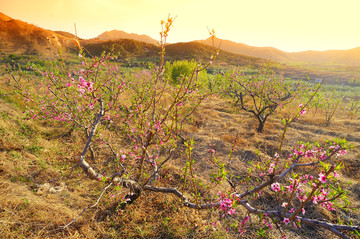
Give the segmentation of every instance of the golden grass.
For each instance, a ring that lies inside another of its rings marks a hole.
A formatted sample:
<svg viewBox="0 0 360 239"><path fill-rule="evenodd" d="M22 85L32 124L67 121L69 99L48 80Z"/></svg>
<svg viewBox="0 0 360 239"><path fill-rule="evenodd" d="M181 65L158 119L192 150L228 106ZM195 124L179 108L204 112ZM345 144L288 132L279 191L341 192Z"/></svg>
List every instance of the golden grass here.
<svg viewBox="0 0 360 239"><path fill-rule="evenodd" d="M11 104L0 99L0 236L4 238L232 238L241 236L207 224L219 220L216 213L205 211L198 211L183 207L177 197L157 193L143 192L139 199L124 210L117 210L119 198L127 193L126 189L108 191L96 208L87 210L76 222L65 230L59 228L79 215L85 207L95 202L103 186L95 182L89 182L77 168L66 180L66 188L56 193L37 191L45 183L50 183L53 187L60 186L61 176L68 175L70 167L74 165L73 157L80 151L85 139L74 133L68 136L60 137L65 131L59 126L22 119L22 112ZM239 176L246 175L249 160L257 159L257 152L270 155L276 152L279 142L282 126L279 119L274 117L267 122L263 134L256 133L257 123L252 116L236 110L226 101L216 97L206 99L201 108L192 116L191 123L184 125L184 132L188 138L194 138L196 144L193 153L195 171L204 182L210 184L207 175L214 170L210 162L210 143L216 151L215 156L228 163L228 170ZM329 127L324 127L322 117L309 114L294 122L289 128L283 149L287 151L300 140L322 141L326 138L345 137L355 146L342 160L347 167L341 172L341 177L346 181L351 181L352 185L348 186L350 201L359 209L359 184L360 172L359 168L360 120L349 120L338 114ZM181 144L164 170L163 177L156 185L163 186L180 187L183 182L181 178L186 160L186 156L180 152L185 147ZM329 232L305 226L301 230L287 232L289 238L328 238L332 236ZM313 210L309 208L312 217L323 217L329 220L336 220L335 215L319 209ZM269 196L254 202L258 205L275 205L277 199ZM213 186L208 189L200 188L200 192L216 193L218 188ZM242 238L256 238L256 232L253 228ZM280 238L282 233L275 230L270 234L270 238ZM237 141L230 161L228 155L237 136ZM356 223L359 219L359 212L354 212L352 216ZM173 174L172 181L164 176ZM106 155L99 155L98 162ZM240 209L239 214L246 213Z"/></svg>

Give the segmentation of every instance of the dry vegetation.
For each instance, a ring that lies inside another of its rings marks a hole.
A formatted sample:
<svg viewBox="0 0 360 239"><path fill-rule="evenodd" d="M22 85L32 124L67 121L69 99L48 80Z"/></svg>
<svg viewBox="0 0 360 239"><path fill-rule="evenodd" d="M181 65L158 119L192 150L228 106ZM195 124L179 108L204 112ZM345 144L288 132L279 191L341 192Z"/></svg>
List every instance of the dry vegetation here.
<svg viewBox="0 0 360 239"><path fill-rule="evenodd" d="M170 195L145 191L137 201L123 210L118 208L120 191L107 191L98 205L88 210L72 225L65 229L61 228L81 213L84 208L95 203L104 185L88 180L79 168L71 169L76 163L73 158L80 153L86 139L78 136L76 132L65 132L61 127L46 121L41 123L23 118L21 101L14 96L2 95L0 101L0 232L1 238L127 238L131 237L142 238L227 238L240 237L208 223L217 221L218 215L213 211L200 211L184 207L177 197ZM209 144L216 150L216 156L225 162L236 137L237 141L228 169L236 176L245 176L249 166L247 162L258 158L257 153L273 155L278 147L281 129L281 123L277 118L271 119L265 126L265 131L262 135L256 132L257 123L252 116L235 110L227 100L213 96L206 100L192 118L191 123L184 126L187 138L194 138L196 144L193 154L195 171L204 181L209 183L207 176L211 169L209 159ZM340 174L344 181L351 182L347 187L350 192L349 196L352 208L360 209L360 173L359 169L360 119L348 120L343 111L338 113L330 126L324 127L325 121L320 114L309 113L291 125L284 149L284 155L298 141L323 141L330 138L339 137L348 139L355 147L342 160L346 166ZM182 168L186 160L181 151L184 147L179 141L178 149L161 174L162 178L156 185L161 186L175 186L181 184ZM334 236L328 231L303 225L302 229L287 232L288 238L329 238ZM310 218L324 218L330 221L336 221L338 215L343 215L342 210L332 213L311 207L306 210L311 213ZM262 199L253 200L255 205L275 205L280 199L271 195L265 190ZM355 225L360 223L359 211L349 211ZM256 224L243 238L256 238ZM88 160L96 166L106 155L98 154L95 161ZM270 237L279 238L283 233L278 230L272 230Z"/></svg>

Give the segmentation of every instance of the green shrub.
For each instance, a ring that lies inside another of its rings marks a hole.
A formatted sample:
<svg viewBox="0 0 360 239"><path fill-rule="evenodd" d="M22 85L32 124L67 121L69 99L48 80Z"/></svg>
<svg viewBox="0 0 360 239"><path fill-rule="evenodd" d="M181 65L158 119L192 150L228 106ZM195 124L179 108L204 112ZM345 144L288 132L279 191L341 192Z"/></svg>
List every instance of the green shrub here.
<svg viewBox="0 0 360 239"><path fill-rule="evenodd" d="M191 77L194 72L198 67L198 63L194 61L180 60L182 61L176 61L172 63L168 62L166 62L165 67L165 73L168 78L173 84L177 84L182 80L179 80L183 77ZM208 80L208 76L206 71L204 70L198 72L198 81L201 85L206 84L207 84Z"/></svg>

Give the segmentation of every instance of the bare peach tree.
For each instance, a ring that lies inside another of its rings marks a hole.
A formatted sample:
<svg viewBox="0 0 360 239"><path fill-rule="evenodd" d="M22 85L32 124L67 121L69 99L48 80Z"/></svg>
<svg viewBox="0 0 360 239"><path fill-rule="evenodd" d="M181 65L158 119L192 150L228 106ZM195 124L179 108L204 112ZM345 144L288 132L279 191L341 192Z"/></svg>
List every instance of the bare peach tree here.
<svg viewBox="0 0 360 239"><path fill-rule="evenodd" d="M227 75L230 85L227 90L227 92L235 101L235 105L245 111L254 115L258 122L257 132L262 133L267 119L279 108L281 108L290 103L296 98L299 97L304 90L304 86L298 83L292 85L286 82L282 75L277 75L267 67L260 69L258 73L254 75L246 75L242 72L238 70L232 72Z"/></svg>

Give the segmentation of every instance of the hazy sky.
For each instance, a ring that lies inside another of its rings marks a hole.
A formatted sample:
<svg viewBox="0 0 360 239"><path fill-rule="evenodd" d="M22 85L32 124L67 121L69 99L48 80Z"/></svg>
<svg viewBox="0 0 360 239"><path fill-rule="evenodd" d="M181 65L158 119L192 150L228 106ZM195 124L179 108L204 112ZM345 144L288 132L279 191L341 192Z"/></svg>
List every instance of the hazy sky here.
<svg viewBox="0 0 360 239"><path fill-rule="evenodd" d="M126 0L0 0L0 11L9 16L51 30L61 30L74 33L74 23L76 23L78 36L84 38L93 38L106 31L117 29L130 33L145 34L159 40L160 20L164 19L170 14L177 17L167 42L173 42L197 40L209 38L208 29L214 28L218 37L253 46L271 46L287 51L342 49L348 49L360 46L360 0L220 0Z"/></svg>

